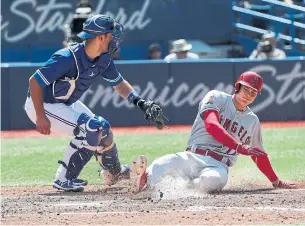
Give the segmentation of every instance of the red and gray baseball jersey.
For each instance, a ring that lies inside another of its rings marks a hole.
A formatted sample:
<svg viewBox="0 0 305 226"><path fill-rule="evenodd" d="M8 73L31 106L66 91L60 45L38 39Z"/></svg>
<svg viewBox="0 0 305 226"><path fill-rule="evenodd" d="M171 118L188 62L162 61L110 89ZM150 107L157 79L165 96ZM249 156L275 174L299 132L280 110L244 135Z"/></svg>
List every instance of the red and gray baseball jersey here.
<svg viewBox="0 0 305 226"><path fill-rule="evenodd" d="M187 144L188 147L199 147L205 150L209 149L228 158L230 160L231 166L234 165L237 159L237 155L236 150L233 150L223 145L215 139L207 132L204 121L201 116L204 111L211 110L215 110L219 112L220 118L220 123L227 132L239 141L257 148L264 150L262 142L260 122L257 116L253 113L248 106L245 111L241 112L236 109L233 103L232 96L223 92L215 90L208 92L204 98L199 104L199 110L193 125L190 137Z"/></svg>

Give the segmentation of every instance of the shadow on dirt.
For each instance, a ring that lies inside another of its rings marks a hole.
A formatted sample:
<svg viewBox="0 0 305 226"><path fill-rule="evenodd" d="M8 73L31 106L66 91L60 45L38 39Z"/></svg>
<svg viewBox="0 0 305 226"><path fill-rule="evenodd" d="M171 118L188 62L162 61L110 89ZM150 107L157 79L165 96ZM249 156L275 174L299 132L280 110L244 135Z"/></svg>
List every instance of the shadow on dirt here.
<svg viewBox="0 0 305 226"><path fill-rule="evenodd" d="M240 188L242 189L227 189L222 191L217 194L219 195L223 195L230 194L234 195L235 193L236 195L243 194L277 194L276 190L272 188L266 188L250 189L246 189Z"/></svg>
<svg viewBox="0 0 305 226"><path fill-rule="evenodd" d="M58 191L54 190L54 192L42 193L38 195L47 196L86 196L90 195L91 196L98 195L113 194L111 195L119 194L123 194L127 193L126 188L127 187L106 187L108 188L103 188L96 190L92 191L76 192L72 192Z"/></svg>

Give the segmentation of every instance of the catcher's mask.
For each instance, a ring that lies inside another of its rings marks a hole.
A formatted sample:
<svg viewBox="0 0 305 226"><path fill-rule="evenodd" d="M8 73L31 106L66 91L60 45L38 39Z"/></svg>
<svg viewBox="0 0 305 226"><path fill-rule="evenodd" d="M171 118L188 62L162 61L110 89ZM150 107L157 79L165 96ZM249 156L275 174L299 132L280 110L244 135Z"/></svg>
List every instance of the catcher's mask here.
<svg viewBox="0 0 305 226"><path fill-rule="evenodd" d="M78 38L79 37L84 40L94 38L99 35L103 34L112 33L113 37L109 47L109 52L113 53L114 52L118 49L120 44L123 40L124 29L123 25L119 23L115 20L112 17L100 14L98 14L88 18L83 24L83 31L78 34Z"/></svg>
<svg viewBox="0 0 305 226"><path fill-rule="evenodd" d="M263 85L263 81L262 77L258 74L254 72L250 71L247 71L240 75L240 76L235 84L234 88L234 92L237 93L239 90L241 85L247 86L253 88L259 92L257 93L261 93L261 92Z"/></svg>

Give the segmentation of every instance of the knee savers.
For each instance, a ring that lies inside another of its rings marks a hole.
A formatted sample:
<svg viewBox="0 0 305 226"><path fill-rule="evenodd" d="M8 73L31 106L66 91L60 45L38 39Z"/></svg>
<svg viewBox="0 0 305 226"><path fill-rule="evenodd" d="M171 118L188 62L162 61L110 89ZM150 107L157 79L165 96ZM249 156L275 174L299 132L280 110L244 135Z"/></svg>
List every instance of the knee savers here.
<svg viewBox="0 0 305 226"><path fill-rule="evenodd" d="M90 118L87 114L83 113L84 114L81 114L77 121L78 126L85 124L86 136L86 140L88 144L88 145L96 147L96 146L100 146L101 141L104 140L106 141L102 142L104 147L106 146L106 147L112 144L113 140L112 132L111 134L108 132L112 131L110 129L111 127L108 121L103 118L104 117L96 116Z"/></svg>
<svg viewBox="0 0 305 226"><path fill-rule="evenodd" d="M98 159L100 164L103 169L108 170L112 173L118 173L121 169L121 165L119 160L116 146L113 140L113 134L109 122L102 117L98 116L91 118L86 114L82 113L77 122L79 126L85 124L86 134L86 139L89 146L93 146L94 150L89 147L85 147L93 151L97 151Z"/></svg>

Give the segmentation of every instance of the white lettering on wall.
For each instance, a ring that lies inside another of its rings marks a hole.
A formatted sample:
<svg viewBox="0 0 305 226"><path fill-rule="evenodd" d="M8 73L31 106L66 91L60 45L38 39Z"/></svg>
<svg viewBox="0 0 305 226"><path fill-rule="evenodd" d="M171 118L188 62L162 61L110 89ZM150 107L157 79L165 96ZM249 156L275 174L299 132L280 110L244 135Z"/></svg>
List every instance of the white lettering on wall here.
<svg viewBox="0 0 305 226"><path fill-rule="evenodd" d="M125 11L125 8L121 7L118 8L118 11L116 15L112 12L108 11L107 12L103 12L103 8L106 2L106 0L100 0L96 10L97 13L102 12L106 15L110 16L116 19L119 23L123 24L126 30L133 30L137 29L141 30L145 28L151 21L151 18L149 18L145 19L147 10L151 2L151 0L145 0L143 3L142 8L131 13L130 18Z"/></svg>
<svg viewBox="0 0 305 226"><path fill-rule="evenodd" d="M252 68L249 70L264 74L264 76L270 75L280 87L275 89L276 86L270 86L265 82L263 87L264 99L257 103L255 101L251 108L256 113L265 109L275 103L278 105L282 105L288 102L295 104L305 101L305 70L301 71L301 63L297 62L290 72L285 74L277 74L277 70L276 67L269 65L259 65ZM148 81L145 86L141 87L135 85L134 88L144 99L152 99L164 107L170 106L179 107L186 105L192 107L197 106L206 94L208 92L214 89L226 92L227 93L232 93L233 88L233 84L226 84L222 82L217 83L214 87L208 87L204 82L191 86L187 82L182 82L179 84L175 84L174 78L170 78L163 87L159 87L152 81ZM127 101L118 96L111 87L104 87L101 83L95 88L91 88L85 93L81 99L83 101L91 108L98 106L103 108L110 104L117 108L125 107L130 108L135 107ZM174 91L171 87L175 87Z"/></svg>
<svg viewBox="0 0 305 226"><path fill-rule="evenodd" d="M60 3L55 0L50 0L45 4L39 4L39 1L35 0L17 0L12 2L9 8L9 11L14 19L11 21L6 21L1 14L1 30L5 41L12 43L18 42L24 39L33 33L40 34L47 32L51 33L58 30L61 30L63 25L71 22L73 17L74 11L73 12L75 2ZM119 7L116 12L106 11L105 13L104 7L107 1L108 0L100 0L95 8L95 13L100 13L112 16L114 18L119 22L125 26L125 30L141 30L148 26L152 19L146 15L148 9L152 0L144 0L140 9L132 11L128 16L125 8ZM18 23L19 20L25 21L26 25L21 28L17 31L12 32L10 28L15 27L14 23ZM25 11L30 7L33 11Z"/></svg>
<svg viewBox="0 0 305 226"><path fill-rule="evenodd" d="M277 74L277 70L276 67L270 65L264 66L266 65L259 65L252 68L250 70L261 74L268 75L274 78L274 80L280 84L280 88L278 90L274 90L274 88L269 87L268 84L264 83L263 92L267 91L268 94L266 99L250 108L255 112L258 112L265 109L269 106L274 102L278 105L282 105L288 102L295 104L305 100L305 69L301 70L303 65L299 62L294 65L290 73L283 74ZM295 85L291 86L292 82Z"/></svg>
<svg viewBox="0 0 305 226"><path fill-rule="evenodd" d="M165 86L160 90L152 81L148 81L145 87L140 88L139 86L135 85L134 87L141 97L145 99L151 99L160 104L164 107L171 105L175 107L180 107L187 104L187 105L192 106L197 105L203 98L211 89L203 83L197 83L194 87L190 87L186 82L183 82L176 87L173 91L170 85L174 83L174 78L169 78ZM123 107L132 108L134 107L134 105L123 99L110 87L106 87L100 83L95 89L91 88L82 96L81 101L87 103L89 108L93 108L98 105L103 108L110 104L117 108ZM233 88L232 84L226 85L220 81L213 89L220 89L227 92L232 92Z"/></svg>

